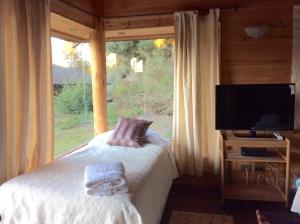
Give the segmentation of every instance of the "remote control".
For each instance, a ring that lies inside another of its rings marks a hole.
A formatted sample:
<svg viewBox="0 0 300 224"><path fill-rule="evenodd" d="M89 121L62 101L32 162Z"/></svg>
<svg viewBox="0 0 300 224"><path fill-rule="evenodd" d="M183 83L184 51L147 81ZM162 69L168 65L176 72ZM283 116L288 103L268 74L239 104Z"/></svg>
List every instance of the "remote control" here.
<svg viewBox="0 0 300 224"><path fill-rule="evenodd" d="M276 132L272 134L278 139L276 140L283 140L283 136Z"/></svg>

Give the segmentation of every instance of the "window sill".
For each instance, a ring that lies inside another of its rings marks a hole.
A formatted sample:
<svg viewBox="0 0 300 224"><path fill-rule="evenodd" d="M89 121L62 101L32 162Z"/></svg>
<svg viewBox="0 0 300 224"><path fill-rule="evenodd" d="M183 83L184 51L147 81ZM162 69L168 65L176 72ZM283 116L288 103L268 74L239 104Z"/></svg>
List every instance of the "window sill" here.
<svg viewBox="0 0 300 224"><path fill-rule="evenodd" d="M68 155L78 150L87 145L87 143L84 144L79 146L65 153L54 158L54 160L56 160Z"/></svg>

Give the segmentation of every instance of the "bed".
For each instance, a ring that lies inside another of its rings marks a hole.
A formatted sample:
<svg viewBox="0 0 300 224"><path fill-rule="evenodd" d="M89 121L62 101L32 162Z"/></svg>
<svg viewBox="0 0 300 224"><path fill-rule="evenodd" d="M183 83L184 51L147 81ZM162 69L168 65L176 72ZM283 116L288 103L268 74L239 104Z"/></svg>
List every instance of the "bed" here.
<svg viewBox="0 0 300 224"><path fill-rule="evenodd" d="M177 175L177 171L169 142L157 133L150 131L149 143L141 148L136 148L113 146L107 145L106 142L112 132L105 133L94 138L88 145L73 153L56 160L52 163L38 170L25 174L19 176L7 182L0 187L0 214L2 218L2 223L61 224L86 224L98 223L111 224L117 223L120 224L155 224L159 223L161 218L170 188L173 180ZM129 193L102 197L92 197L85 194L83 183L84 169L86 165L103 161L115 161L117 160L122 161L124 165L129 188Z"/></svg>
<svg viewBox="0 0 300 224"><path fill-rule="evenodd" d="M292 204L291 211L299 214L300 216L300 186L297 191Z"/></svg>

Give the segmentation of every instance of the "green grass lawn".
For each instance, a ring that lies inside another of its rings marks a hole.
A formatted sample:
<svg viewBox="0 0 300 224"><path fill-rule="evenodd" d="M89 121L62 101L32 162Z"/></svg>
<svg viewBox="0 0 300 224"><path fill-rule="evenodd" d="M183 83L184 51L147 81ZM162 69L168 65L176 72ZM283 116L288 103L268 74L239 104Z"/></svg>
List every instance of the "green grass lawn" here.
<svg viewBox="0 0 300 224"><path fill-rule="evenodd" d="M56 114L55 119L55 157L59 156L71 150L84 144L89 142L94 136L93 120L92 113L88 113L86 117L84 114L76 115L62 115Z"/></svg>
<svg viewBox="0 0 300 224"><path fill-rule="evenodd" d="M62 155L84 144L89 142L94 136L93 117L93 113L90 112L85 115L84 114L72 115L65 115L56 113L55 118L55 157ZM150 128L159 132L165 137L169 138L171 141L172 135L172 116L160 115L155 115L150 113L139 117L140 118L154 121ZM110 129L112 129L116 126L117 119L110 123Z"/></svg>

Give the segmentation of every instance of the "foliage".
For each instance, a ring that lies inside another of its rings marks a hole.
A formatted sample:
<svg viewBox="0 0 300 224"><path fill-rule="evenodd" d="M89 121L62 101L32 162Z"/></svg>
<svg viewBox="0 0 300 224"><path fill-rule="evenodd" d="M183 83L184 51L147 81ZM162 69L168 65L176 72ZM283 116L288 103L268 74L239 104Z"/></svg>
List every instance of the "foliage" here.
<svg viewBox="0 0 300 224"><path fill-rule="evenodd" d="M92 98L92 91L91 84L81 84L67 85L68 84L64 85L60 93L60 94L55 97L55 108L58 113L69 114L78 114L82 113L86 111L92 111L93 109Z"/></svg>
<svg viewBox="0 0 300 224"><path fill-rule="evenodd" d="M79 71L82 71L87 74L91 74L91 67L90 63L86 60L84 58L76 48L76 47L75 43L65 41L64 50L65 59L69 66L70 67L74 68Z"/></svg>
<svg viewBox="0 0 300 224"><path fill-rule="evenodd" d="M148 61L146 65L145 64L146 68L143 75L143 89L145 98L144 99L144 103L147 111L151 111L157 114L171 115L173 110L173 59L171 58L165 57L164 52L155 51L152 56Z"/></svg>
<svg viewBox="0 0 300 224"><path fill-rule="evenodd" d="M144 115L149 116L156 120L151 127L161 132L167 137L171 139L172 135L171 127L172 123L173 97L173 59L172 55L173 47L173 39L160 39L155 41L151 40L110 42L106 44L107 50L107 54L112 53L117 53L117 65L112 67L107 68L108 96L114 101L108 104L108 123L110 129L114 128L120 116L136 117ZM93 120L92 91L91 84L81 84L69 85L65 84L61 90L55 98L55 151L57 156L71 149L89 141L93 136ZM74 67L81 71L83 61L87 64L71 45L66 47L66 58L70 66ZM144 60L144 71L141 73L134 73L130 66L130 59L133 57Z"/></svg>
<svg viewBox="0 0 300 224"><path fill-rule="evenodd" d="M109 129L113 129L118 120L118 117L115 110L115 107L114 103L110 103L109 105L108 103L108 123Z"/></svg>
<svg viewBox="0 0 300 224"><path fill-rule="evenodd" d="M173 108L173 60L172 56L173 44L172 39L161 39L158 41L149 40L139 41L134 41L112 42L107 44L107 53L118 53L118 61L116 66L111 68L107 68L109 84L108 93L113 97L114 111L118 116L138 116L148 112L163 115L171 115ZM144 73L134 73L129 67L130 57L137 57L144 60ZM128 63L124 64L125 59Z"/></svg>
<svg viewBox="0 0 300 224"><path fill-rule="evenodd" d="M130 67L123 64L121 64L116 66L115 66L108 69L108 78L107 76L108 88L110 88L112 83L113 84L120 82L123 79L127 77L128 73L129 75L131 71L131 69Z"/></svg>

